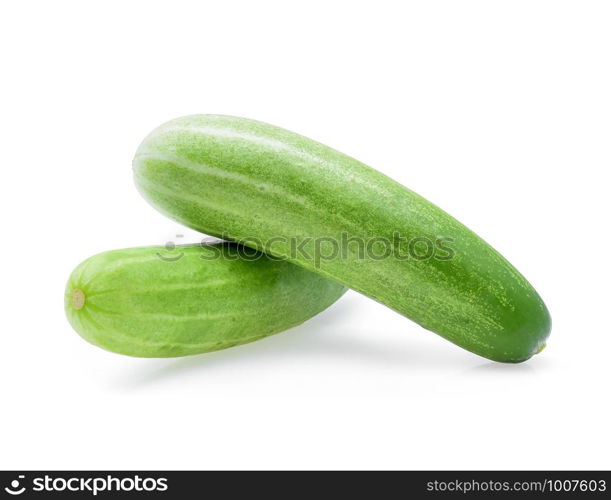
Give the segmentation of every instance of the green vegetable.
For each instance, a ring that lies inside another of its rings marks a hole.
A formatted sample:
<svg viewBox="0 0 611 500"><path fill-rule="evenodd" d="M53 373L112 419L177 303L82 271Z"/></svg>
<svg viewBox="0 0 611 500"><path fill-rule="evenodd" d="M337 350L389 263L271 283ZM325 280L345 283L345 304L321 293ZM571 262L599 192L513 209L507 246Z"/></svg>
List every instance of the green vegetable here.
<svg viewBox="0 0 611 500"><path fill-rule="evenodd" d="M135 248L105 252L87 259L74 270L66 287L65 308L67 316L74 329L87 341L113 352L142 357L169 357L196 354L222 349L257 340L300 324L334 303L347 290L343 286L284 261L275 260L264 254L230 243L178 246L170 252L164 247Z"/></svg>
<svg viewBox="0 0 611 500"><path fill-rule="evenodd" d="M521 274L498 253L475 234L439 208L381 173L337 151L299 135L261 122L227 116L200 115L176 119L154 130L139 147L133 163L136 184L143 195L157 209L190 227L208 234L238 241L273 255L282 256L303 267L344 284L388 306L468 350L494 360L508 362L524 361L543 348L551 326L550 316L541 298ZM361 244L369 245L372 251L361 252Z"/></svg>

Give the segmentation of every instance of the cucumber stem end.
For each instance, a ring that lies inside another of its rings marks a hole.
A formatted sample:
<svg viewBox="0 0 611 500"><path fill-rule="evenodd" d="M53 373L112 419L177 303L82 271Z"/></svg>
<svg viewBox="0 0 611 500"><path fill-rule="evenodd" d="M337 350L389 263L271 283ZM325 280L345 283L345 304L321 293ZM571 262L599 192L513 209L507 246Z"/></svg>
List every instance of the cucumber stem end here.
<svg viewBox="0 0 611 500"><path fill-rule="evenodd" d="M78 288L73 290L71 298L71 304L73 309L78 310L82 309L84 307L85 303L85 296L84 292L80 289L79 290Z"/></svg>
<svg viewBox="0 0 611 500"><path fill-rule="evenodd" d="M546 343L542 343L544 344L541 344L535 352L535 354L537 354L541 353L546 346Z"/></svg>

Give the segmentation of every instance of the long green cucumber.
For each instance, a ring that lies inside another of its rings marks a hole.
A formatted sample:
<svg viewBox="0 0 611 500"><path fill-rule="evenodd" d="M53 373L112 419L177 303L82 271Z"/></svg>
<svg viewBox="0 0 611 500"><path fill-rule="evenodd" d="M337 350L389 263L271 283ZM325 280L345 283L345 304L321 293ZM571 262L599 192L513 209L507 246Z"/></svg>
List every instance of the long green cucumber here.
<svg viewBox="0 0 611 500"><path fill-rule="evenodd" d="M235 242L218 244L177 246L171 253L164 247L135 248L110 251L96 255L82 262L71 274L65 291L65 310L71 325L85 340L110 351L138 357L175 357L214 351L257 340L300 324L330 306L345 292L346 287L284 261L275 260L264 254L249 249L245 254Z"/></svg>
<svg viewBox="0 0 611 500"><path fill-rule="evenodd" d="M133 162L135 181L140 192L154 207L176 220L204 233L238 241L271 254L284 257L305 268L337 281L392 308L426 328L479 355L502 362L522 362L543 348L551 327L550 315L536 291L512 265L478 236L435 205L381 173L346 155L300 135L257 121L220 115L196 115L173 120L154 130L140 145ZM362 244L369 249L363 255ZM435 256L428 251L432 245Z"/></svg>

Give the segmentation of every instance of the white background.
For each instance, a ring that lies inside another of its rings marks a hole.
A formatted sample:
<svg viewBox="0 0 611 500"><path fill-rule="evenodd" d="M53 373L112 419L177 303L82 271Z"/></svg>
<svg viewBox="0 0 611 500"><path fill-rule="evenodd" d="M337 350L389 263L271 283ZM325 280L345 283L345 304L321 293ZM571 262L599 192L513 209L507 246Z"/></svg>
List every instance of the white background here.
<svg viewBox="0 0 611 500"><path fill-rule="evenodd" d="M0 380L0 468L341 468L611 468L610 406L609 177L611 154L611 3L602 1L264 2L189 2L176 1L4 2L0 8L1 271ZM354 292L311 321L290 331L253 344L190 358L170 360L133 359L105 352L81 340L63 317L63 292L69 273L83 258L108 249L163 243L184 233L183 243L200 237L158 214L139 197L131 178L131 155L150 129L174 117L196 113L232 114L274 123L318 140L372 165L444 208L500 250L536 287L549 306L555 324L546 351L521 365L499 365L469 353Z"/></svg>

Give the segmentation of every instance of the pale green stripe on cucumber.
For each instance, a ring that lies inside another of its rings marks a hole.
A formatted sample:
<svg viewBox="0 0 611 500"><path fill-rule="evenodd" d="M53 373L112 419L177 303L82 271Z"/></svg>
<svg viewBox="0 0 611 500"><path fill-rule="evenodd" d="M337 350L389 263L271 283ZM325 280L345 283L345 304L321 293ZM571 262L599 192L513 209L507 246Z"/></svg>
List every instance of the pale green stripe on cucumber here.
<svg viewBox="0 0 611 500"><path fill-rule="evenodd" d="M347 290L344 286L284 261L271 258L265 254L242 248L234 243L227 242L214 244L177 246L170 252L164 247L145 247L110 251L96 255L84 261L73 272L66 287L65 308L68 319L74 328L85 340L110 351L138 357L175 357L214 351L257 340L303 323L335 302Z"/></svg>
<svg viewBox="0 0 611 500"><path fill-rule="evenodd" d="M207 234L236 240L268 253L287 257L295 264L354 289L384 304L470 351L497 361L514 362L524 361L543 348L551 326L550 316L541 298L521 274L497 252L475 234L435 205L379 172L333 149L289 131L253 120L217 115L196 115L173 120L154 130L140 145L133 163L136 184L143 195L154 207L181 223ZM369 242L373 237L393 241L395 233L405 240L392 245L392 255L383 259L360 255L351 246L344 255L317 261L314 257L316 240L329 239L338 242L344 238ZM441 238L451 241L452 259L404 259L407 242L419 238L434 242ZM313 239L301 247L306 255L293 252L295 239L301 242L309 237ZM266 245L273 238L274 246Z"/></svg>

